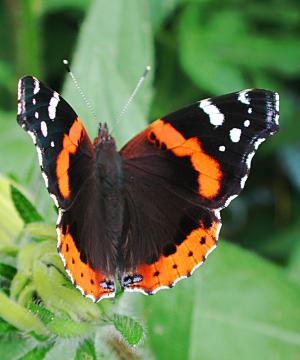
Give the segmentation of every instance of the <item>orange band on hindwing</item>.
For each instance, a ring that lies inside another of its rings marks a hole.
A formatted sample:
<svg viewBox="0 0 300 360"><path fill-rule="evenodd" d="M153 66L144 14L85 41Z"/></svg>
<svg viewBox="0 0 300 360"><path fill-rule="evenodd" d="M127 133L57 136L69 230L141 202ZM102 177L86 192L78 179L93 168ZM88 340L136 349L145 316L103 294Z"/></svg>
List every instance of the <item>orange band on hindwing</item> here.
<svg viewBox="0 0 300 360"><path fill-rule="evenodd" d="M148 133L148 140L161 148L164 147L169 150L175 155L179 157L189 156L193 168L198 174L198 190L199 194L206 198L211 198L217 196L220 190L221 186L222 172L221 172L219 163L214 159L205 153L201 147L201 144L197 137L194 137L187 139L169 123L165 123L163 120L159 119L152 124Z"/></svg>
<svg viewBox="0 0 300 360"><path fill-rule="evenodd" d="M135 273L137 278L140 277L140 280L126 285L124 290L133 291L141 291L150 294L154 293L162 288L174 286L178 280L182 279L191 275L196 268L203 263L208 255L216 246L216 239L220 226L220 222L215 220L210 228L206 229L200 224L198 228L194 229L183 241L180 245L174 245L174 252L168 255L161 254L158 260L152 264L143 264L137 267Z"/></svg>
<svg viewBox="0 0 300 360"><path fill-rule="evenodd" d="M57 158L56 165L56 174L58 183L58 187L61 194L65 199L68 199L70 195L70 191L69 178L68 172L70 164L70 154L75 154L77 147L78 147L83 134L85 131L81 123L77 117L69 130L69 134L65 134L63 140L63 147Z"/></svg>
<svg viewBox="0 0 300 360"><path fill-rule="evenodd" d="M80 253L77 248L74 241L72 236L69 231L68 226L64 235L62 227L60 227L59 244L59 252L63 259L65 267L72 282L83 294L83 295L91 297L93 301L97 301L104 297L112 297L114 292L110 289L101 287L101 283L109 281L109 279L102 273L93 269L87 264L82 261L80 257Z"/></svg>

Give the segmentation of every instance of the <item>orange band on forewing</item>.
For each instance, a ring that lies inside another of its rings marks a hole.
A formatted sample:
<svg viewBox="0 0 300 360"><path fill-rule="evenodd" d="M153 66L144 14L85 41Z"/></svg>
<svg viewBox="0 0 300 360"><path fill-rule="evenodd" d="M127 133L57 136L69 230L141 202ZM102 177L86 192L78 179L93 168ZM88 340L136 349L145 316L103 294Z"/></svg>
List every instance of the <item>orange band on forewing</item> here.
<svg viewBox="0 0 300 360"><path fill-rule="evenodd" d="M78 118L77 118L72 125L69 131L69 134L65 134L63 140L63 147L57 158L56 167L56 174L58 183L58 187L61 194L65 199L69 198L70 194L69 177L68 172L70 164L70 154L74 154L78 146L83 133L84 129L81 123Z"/></svg>
<svg viewBox="0 0 300 360"><path fill-rule="evenodd" d="M199 193L204 197L211 198L219 194L221 185L222 173L218 162L204 152L199 141L196 137L185 139L183 135L170 124L158 119L150 127L148 135L148 140L154 143L158 140L161 144L165 144L166 148L171 151L177 156L180 157L189 156L193 169L199 173L198 179ZM155 139L151 139L152 132L155 136Z"/></svg>

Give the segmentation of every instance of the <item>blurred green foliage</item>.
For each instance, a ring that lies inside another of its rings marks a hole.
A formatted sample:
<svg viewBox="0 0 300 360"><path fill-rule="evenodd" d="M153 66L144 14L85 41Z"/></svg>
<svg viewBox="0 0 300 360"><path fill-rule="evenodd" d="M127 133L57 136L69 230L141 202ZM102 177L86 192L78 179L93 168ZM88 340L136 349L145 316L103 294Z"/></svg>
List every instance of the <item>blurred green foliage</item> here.
<svg viewBox="0 0 300 360"><path fill-rule="evenodd" d="M0 182L0 359L139 359L300 359L300 62L300 5L298 1L258 0L244 3L231 0L117 0L110 2L103 0L86 1L70 0L26 0L18 2L6 0L0 3L0 128L0 171L2 175ZM153 297L131 294L124 295L115 301L105 300L96 306L85 299L70 285L55 249L54 225L56 214L45 189L32 143L15 121L16 83L18 77L27 74L35 75L65 96L79 114L91 136L96 133L97 125L69 79L65 79L65 70L61 62L62 58L68 58L83 90L95 108L99 121L107 121L111 127L146 64L152 65L152 72L114 133L120 146L145 126L147 122L202 98L251 87L259 87L279 91L281 131L260 148L253 162L251 174L242 195L223 212L222 238L226 238L201 269L171 290L161 292Z"/></svg>

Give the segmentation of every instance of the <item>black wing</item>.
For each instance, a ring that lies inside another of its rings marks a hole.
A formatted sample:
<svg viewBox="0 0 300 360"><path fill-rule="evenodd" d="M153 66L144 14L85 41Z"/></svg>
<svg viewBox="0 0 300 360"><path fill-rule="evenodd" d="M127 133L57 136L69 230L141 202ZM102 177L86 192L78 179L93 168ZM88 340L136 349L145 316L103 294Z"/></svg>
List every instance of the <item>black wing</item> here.
<svg viewBox="0 0 300 360"><path fill-rule="evenodd" d="M124 160L128 214L128 234L124 248L124 270L134 267L134 271L124 275L122 280L124 289L152 293L165 286L172 286L179 279L187 276L202 262L215 246L220 228L219 211L241 192L249 173L251 160L259 144L278 130L279 104L278 94L269 91L252 89L204 100L157 120L127 144L120 152Z"/></svg>
<svg viewBox="0 0 300 360"><path fill-rule="evenodd" d="M57 93L33 77L29 76L19 79L18 90L18 113L17 120L21 127L25 129L31 137L36 148L43 177L47 188L59 211L57 223L58 242L57 247L70 279L81 291L85 295L96 301L104 297L114 297L114 282L102 273L101 268L94 266L95 262L106 264L107 257L111 257L114 251L103 235L103 230L105 226L96 201L99 197L99 190L96 184L95 175L95 159L93 146L84 128L77 115L68 103Z"/></svg>

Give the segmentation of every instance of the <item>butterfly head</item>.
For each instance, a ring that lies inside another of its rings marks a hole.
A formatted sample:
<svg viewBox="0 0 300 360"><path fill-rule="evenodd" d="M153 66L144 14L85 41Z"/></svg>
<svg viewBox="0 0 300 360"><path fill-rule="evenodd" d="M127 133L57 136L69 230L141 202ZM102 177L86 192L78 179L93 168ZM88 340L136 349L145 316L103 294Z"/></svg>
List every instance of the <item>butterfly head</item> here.
<svg viewBox="0 0 300 360"><path fill-rule="evenodd" d="M99 126L98 135L95 139L94 142L94 146L100 145L108 145L112 144L115 145L115 142L111 135L110 135L107 124L105 123L100 123Z"/></svg>

